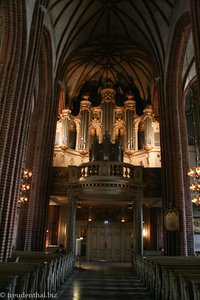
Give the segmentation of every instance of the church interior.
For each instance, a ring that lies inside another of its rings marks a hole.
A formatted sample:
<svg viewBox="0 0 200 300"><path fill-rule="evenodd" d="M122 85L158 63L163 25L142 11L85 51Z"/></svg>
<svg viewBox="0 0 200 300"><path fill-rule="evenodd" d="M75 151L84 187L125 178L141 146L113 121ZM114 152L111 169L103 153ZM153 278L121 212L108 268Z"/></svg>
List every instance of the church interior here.
<svg viewBox="0 0 200 300"><path fill-rule="evenodd" d="M76 285L95 274L89 272L104 272L109 289L107 298L100 294L98 299L119 299L117 294L113 294L118 285L113 286L108 272L113 271L112 276L121 276L118 282L131 282L132 278L139 278L144 286L143 297L135 286L136 296L125 287L121 288L126 299L179 299L183 300L200 299L200 71L200 2L196 0L33 0L1 0L0 5L0 95L1 102L0 117L0 138L0 298L15 299L14 293L24 299L51 298L80 300L94 299L95 295L78 291ZM68 293L61 297L58 292L70 277L75 279ZM77 271L85 270L86 279L79 279ZM131 274L125 272L125 266L129 266ZM99 285L104 280L99 276Z"/></svg>

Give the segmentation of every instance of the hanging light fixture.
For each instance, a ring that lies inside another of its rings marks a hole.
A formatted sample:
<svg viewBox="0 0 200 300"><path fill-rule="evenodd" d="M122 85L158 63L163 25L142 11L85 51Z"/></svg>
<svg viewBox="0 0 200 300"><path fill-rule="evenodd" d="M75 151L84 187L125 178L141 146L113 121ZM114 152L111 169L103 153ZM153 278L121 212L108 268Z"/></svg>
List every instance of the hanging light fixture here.
<svg viewBox="0 0 200 300"><path fill-rule="evenodd" d="M23 168L21 172L21 177L20 190L20 194L19 198L18 203L23 203L28 201L28 197L31 186L31 183L32 171L26 168Z"/></svg>
<svg viewBox="0 0 200 300"><path fill-rule="evenodd" d="M198 167L190 168L188 172L188 176L190 176L191 177L193 182L191 183L190 188L194 193L194 199L193 197L192 202L196 204L196 205L200 205L200 166L196 166Z"/></svg>

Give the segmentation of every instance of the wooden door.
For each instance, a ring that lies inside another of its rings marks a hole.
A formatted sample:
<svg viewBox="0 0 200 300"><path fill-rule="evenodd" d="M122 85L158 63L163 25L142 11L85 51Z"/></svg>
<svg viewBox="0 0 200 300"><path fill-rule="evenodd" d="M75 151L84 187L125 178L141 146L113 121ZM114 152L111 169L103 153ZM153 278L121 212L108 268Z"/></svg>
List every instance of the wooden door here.
<svg viewBox="0 0 200 300"><path fill-rule="evenodd" d="M130 261L131 247L131 235L132 233L131 228L131 224L127 224L115 223L104 224L99 222L94 222L89 224L88 228L87 251L87 260L99 260L122 261Z"/></svg>

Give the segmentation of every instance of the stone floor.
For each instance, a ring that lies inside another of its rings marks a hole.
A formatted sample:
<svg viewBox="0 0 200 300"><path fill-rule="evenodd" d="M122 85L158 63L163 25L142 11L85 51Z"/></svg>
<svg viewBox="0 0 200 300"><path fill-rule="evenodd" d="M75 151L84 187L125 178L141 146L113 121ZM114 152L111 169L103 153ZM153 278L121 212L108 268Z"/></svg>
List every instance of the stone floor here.
<svg viewBox="0 0 200 300"><path fill-rule="evenodd" d="M76 264L76 268L71 278L65 283L60 292L55 299L64 300L97 300L101 299L108 300L137 300L141 299L148 300L152 300L154 299L149 293L141 282L132 276L131 271L131 265L128 263L116 263L105 261L101 261L99 262L79 262Z"/></svg>

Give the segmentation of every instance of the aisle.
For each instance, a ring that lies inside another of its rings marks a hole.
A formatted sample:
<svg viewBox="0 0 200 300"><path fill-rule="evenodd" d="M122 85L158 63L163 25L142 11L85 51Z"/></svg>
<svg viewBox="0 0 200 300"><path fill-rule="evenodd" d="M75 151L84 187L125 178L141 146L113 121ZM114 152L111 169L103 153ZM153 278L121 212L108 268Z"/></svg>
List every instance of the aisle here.
<svg viewBox="0 0 200 300"><path fill-rule="evenodd" d="M104 261L99 262L83 262L78 265L71 279L64 285L62 290L59 294L57 299L62 300L96 300L100 299L104 300L132 300L137 300L141 299L148 300L152 300L154 299L140 282L132 276L131 272L131 268L130 264L126 263L115 263Z"/></svg>

